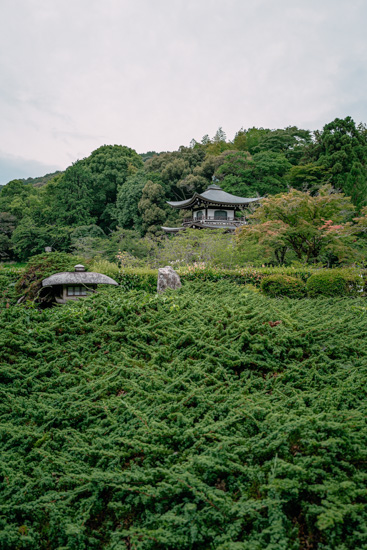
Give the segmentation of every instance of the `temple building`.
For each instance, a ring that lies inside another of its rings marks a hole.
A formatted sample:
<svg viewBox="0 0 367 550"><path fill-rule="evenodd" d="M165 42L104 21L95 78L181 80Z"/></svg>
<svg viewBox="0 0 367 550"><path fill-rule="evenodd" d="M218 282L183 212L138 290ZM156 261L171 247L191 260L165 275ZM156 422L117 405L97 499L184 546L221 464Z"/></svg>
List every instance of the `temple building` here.
<svg viewBox="0 0 367 550"><path fill-rule="evenodd" d="M174 233L187 228L194 228L201 229L205 228L216 229L226 229L233 232L239 226L246 224L245 216L237 217L235 212L241 212L250 204L259 201L261 198L246 198L233 195L224 191L217 185L213 183L201 194L196 193L189 199L182 201L166 202L172 207L177 209L192 210L192 216L183 220L182 227L175 228L161 227L166 233Z"/></svg>
<svg viewBox="0 0 367 550"><path fill-rule="evenodd" d="M94 272L86 272L84 266L79 264L74 267L75 271L73 272L61 272L50 276L42 281L42 288L49 288L55 301L60 304L64 304L69 301L74 301L95 291L98 284L105 284L118 286L118 283L106 275Z"/></svg>

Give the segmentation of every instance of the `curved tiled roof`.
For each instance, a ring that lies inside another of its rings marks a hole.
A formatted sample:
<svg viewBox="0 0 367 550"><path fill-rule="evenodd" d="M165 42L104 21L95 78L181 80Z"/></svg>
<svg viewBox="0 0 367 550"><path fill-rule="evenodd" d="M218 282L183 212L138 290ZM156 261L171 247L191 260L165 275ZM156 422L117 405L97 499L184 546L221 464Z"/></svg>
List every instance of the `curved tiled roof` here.
<svg viewBox="0 0 367 550"><path fill-rule="evenodd" d="M118 286L118 283L108 276L99 273L93 272L85 272L82 271L78 272L62 272L54 274L47 278L42 281L42 287L48 287L56 285L71 284L91 285L100 284L107 284L114 285Z"/></svg>
<svg viewBox="0 0 367 550"><path fill-rule="evenodd" d="M187 208L191 207L198 202L203 202L220 205L235 206L245 205L260 200L260 198L246 198L233 195L222 190L219 186L212 184L201 194L196 193L189 199L182 201L166 201L169 205L175 208Z"/></svg>
<svg viewBox="0 0 367 550"><path fill-rule="evenodd" d="M178 227L174 228L161 226L162 230L167 233L176 233L180 231L185 230L185 227Z"/></svg>

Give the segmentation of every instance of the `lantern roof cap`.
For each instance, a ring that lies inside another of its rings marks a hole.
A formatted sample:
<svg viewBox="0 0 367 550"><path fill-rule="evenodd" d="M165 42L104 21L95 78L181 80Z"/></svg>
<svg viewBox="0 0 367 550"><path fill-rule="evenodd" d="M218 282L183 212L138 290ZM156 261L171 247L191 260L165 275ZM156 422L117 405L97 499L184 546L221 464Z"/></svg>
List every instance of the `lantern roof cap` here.
<svg viewBox="0 0 367 550"><path fill-rule="evenodd" d="M62 272L54 274L49 277L45 278L42 282L42 287L48 287L58 285L70 284L75 285L84 285L107 284L118 286L118 283L110 277L96 272L75 271L73 272Z"/></svg>

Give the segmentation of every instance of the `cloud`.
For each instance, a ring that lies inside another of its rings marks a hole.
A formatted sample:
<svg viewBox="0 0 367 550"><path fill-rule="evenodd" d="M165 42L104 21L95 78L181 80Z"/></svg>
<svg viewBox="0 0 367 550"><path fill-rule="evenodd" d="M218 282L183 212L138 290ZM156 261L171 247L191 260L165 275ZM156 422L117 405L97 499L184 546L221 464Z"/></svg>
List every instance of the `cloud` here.
<svg viewBox="0 0 367 550"><path fill-rule="evenodd" d="M231 138L241 126L283 127L291 124L312 129L320 128L334 118L350 115L358 121L367 120L367 102L365 97L367 41L364 25L367 14L367 4L361 0L329 0L304 2L300 0L193 0L106 0L102 3L98 0L3 0L0 7L2 26L0 48L8 54L0 59L0 136L5 152L57 166L70 164L105 143L129 145L140 152L148 150L172 150L208 133L212 136L220 125Z"/></svg>

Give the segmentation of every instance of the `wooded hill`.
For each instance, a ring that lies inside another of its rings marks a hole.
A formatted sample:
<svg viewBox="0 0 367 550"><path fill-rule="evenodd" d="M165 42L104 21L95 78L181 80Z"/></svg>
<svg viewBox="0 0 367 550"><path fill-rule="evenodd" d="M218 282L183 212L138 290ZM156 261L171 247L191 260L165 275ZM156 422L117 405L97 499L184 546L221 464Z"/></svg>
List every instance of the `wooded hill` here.
<svg viewBox="0 0 367 550"><path fill-rule="evenodd" d="M98 239L118 237L117 228L133 231L137 237L148 235L155 237L161 233L161 225L175 225L180 222L181 213L173 210L166 204L166 200L181 200L205 189L215 176L223 189L236 195L251 197L277 194L292 189L314 193L327 183L349 196L357 211L367 204L367 131L364 124L357 125L348 117L326 124L322 131L312 132L294 127L273 130L261 128L240 129L231 141L220 128L214 137L204 136L201 141L192 140L189 147L180 147L178 151L139 155L130 147L115 145L104 145L87 157L70 166L65 172L32 181L14 180L2 188L0 195L0 255L5 259L23 260L42 251L46 245L61 251L73 251L82 238Z"/></svg>

